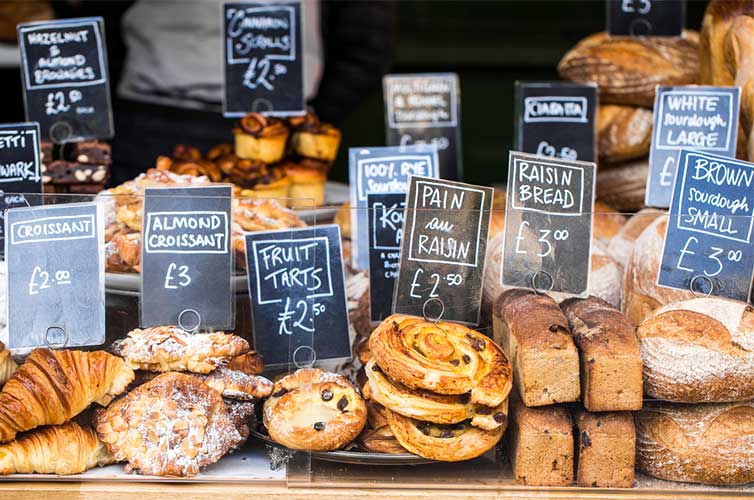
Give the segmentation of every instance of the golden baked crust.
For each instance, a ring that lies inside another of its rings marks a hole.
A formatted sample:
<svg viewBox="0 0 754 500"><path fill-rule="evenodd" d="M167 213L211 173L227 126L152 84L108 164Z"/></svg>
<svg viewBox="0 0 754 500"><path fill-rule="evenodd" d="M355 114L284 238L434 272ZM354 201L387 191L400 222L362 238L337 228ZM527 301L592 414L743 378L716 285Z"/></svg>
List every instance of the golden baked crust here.
<svg viewBox="0 0 754 500"><path fill-rule="evenodd" d="M419 389L411 389L389 379L373 361L369 361L366 365L365 370L368 380L370 398L393 411L407 417L439 424L455 424L471 418L471 425L487 430L493 430L505 425L507 412L507 398L502 404L495 408L469 403L469 394L459 395L442 395Z"/></svg>
<svg viewBox="0 0 754 500"><path fill-rule="evenodd" d="M341 237L347 239L351 239L351 215L350 202L344 202L339 208L335 215L334 219L334 223L339 225L341 232Z"/></svg>
<svg viewBox="0 0 754 500"><path fill-rule="evenodd" d="M395 437L388 423L385 408L377 402L367 399L366 403L367 407L367 424L357 440L359 447L366 451L374 453L404 454L408 451L402 447Z"/></svg>
<svg viewBox="0 0 754 500"><path fill-rule="evenodd" d="M640 158L648 154L651 141L653 121L653 114L651 110L632 106L606 105L598 106L597 123L598 145L599 159L601 163L616 163Z"/></svg>
<svg viewBox="0 0 754 500"><path fill-rule="evenodd" d="M647 178L649 168L647 159L640 159L608 168L600 168L597 174L595 193L598 199L623 212L634 212L644 208L645 195Z"/></svg>
<svg viewBox="0 0 754 500"><path fill-rule="evenodd" d="M643 209L630 217L615 236L611 240L608 246L607 251L608 255L623 268L626 266L636 240L647 226L651 224L656 218L664 213L656 209Z"/></svg>
<svg viewBox="0 0 754 500"><path fill-rule="evenodd" d="M263 420L271 439L292 449L311 451L330 451L338 449L352 442L360 433L366 424L367 412L365 403L354 387L341 375L330 373L314 368L304 368L284 377L275 383L271 397L265 401L263 411Z"/></svg>
<svg viewBox="0 0 754 500"><path fill-rule="evenodd" d="M750 306L740 302L710 297L693 299L671 303L656 310L639 326L637 333L644 363L644 390L647 395L663 400L694 403L739 401L754 398L754 309Z"/></svg>
<svg viewBox="0 0 754 500"><path fill-rule="evenodd" d="M466 422L449 425L441 425L415 420L385 409L388 422L393 433L400 444L414 454L430 459L451 462L473 459L492 449L501 439L505 430L505 425L490 432L470 425Z"/></svg>
<svg viewBox="0 0 754 500"><path fill-rule="evenodd" d="M593 233L592 237L602 243L606 246L612 238L616 236L628 219L618 211L601 201L595 201L593 211Z"/></svg>
<svg viewBox="0 0 754 500"><path fill-rule="evenodd" d="M264 363L261 355L255 351L252 350L244 354L232 358L228 364L228 369L240 371L249 375L261 375L264 371Z"/></svg>
<svg viewBox="0 0 754 500"><path fill-rule="evenodd" d="M594 34L582 40L562 58L558 66L559 74L563 79L581 83L594 82L600 87L600 103L611 104L622 104L652 108L656 85L685 85L697 83L699 79L699 38L698 33L686 30L681 37L611 37L604 32Z"/></svg>
<svg viewBox="0 0 754 500"><path fill-rule="evenodd" d="M249 375L243 372L234 370L224 367L220 367L205 375L199 375L205 384L219 392L224 398L245 401L252 401L262 399L271 395L273 388L273 383L264 377L256 375Z"/></svg>
<svg viewBox="0 0 754 500"><path fill-rule="evenodd" d="M177 327L167 326L131 330L126 338L114 342L110 350L122 357L130 368L157 372L180 371L188 371L198 373L208 373L220 366L226 365L231 359L248 351L250 346L247 341L235 335L222 332L191 334Z"/></svg>
<svg viewBox="0 0 754 500"><path fill-rule="evenodd" d="M633 415L629 412L607 412L593 413L580 409L575 413L577 459L576 480L577 484L584 487L629 488L633 486L635 466L636 436Z"/></svg>
<svg viewBox="0 0 754 500"><path fill-rule="evenodd" d="M241 230L247 232L305 227L306 223L297 216L295 212L284 207L275 200L267 199L253 199L244 198L234 201L233 219L235 224L239 226Z"/></svg>
<svg viewBox="0 0 754 500"><path fill-rule="evenodd" d="M94 421L98 435L112 453L117 461L127 461L126 472L137 471L142 474L164 476L189 476L197 474L201 468L213 463L245 441L229 415L228 409L218 392L207 386L194 376L173 372L162 374L112 403L107 409L96 412Z"/></svg>
<svg viewBox="0 0 754 500"><path fill-rule="evenodd" d="M637 442L637 468L646 474L666 480L720 485L748 483L754 481L754 410L751 402L724 404L708 404L696 405L649 402L642 411L635 415Z"/></svg>
<svg viewBox="0 0 754 500"><path fill-rule="evenodd" d="M447 322L432 323L418 318L401 315L392 315L385 319L373 332L369 341L369 347L376 363L391 379L413 389L423 389L442 394L461 394L470 393L470 402L492 407L498 406L507 398L512 382L512 373L510 364L502 349L486 336L461 325Z"/></svg>
<svg viewBox="0 0 754 500"><path fill-rule="evenodd" d="M237 130L239 130L246 134L252 135L255 137L270 137L278 135L288 135L289 131L285 124L281 119L272 117L266 117L260 113L250 112L239 120L239 126Z"/></svg>

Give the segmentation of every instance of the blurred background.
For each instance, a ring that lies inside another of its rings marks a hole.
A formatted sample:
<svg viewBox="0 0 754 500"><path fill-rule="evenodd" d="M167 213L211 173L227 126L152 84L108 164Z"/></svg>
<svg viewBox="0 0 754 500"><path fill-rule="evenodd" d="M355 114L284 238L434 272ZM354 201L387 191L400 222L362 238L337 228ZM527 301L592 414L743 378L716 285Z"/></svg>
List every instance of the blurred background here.
<svg viewBox="0 0 754 500"><path fill-rule="evenodd" d="M556 66L562 55L580 39L605 27L605 0L573 1L515 0L405 0L397 2L375 2L360 0L362 6L379 13L380 35L387 38L380 55L391 73L434 72L457 72L460 78L464 177L466 181L481 184L502 183L507 169L507 155L513 140L513 83L517 80L557 80ZM30 9L36 12L48 12L58 18L89 16L105 17L110 69L110 79L114 95L126 55L121 26L122 16L139 1L83 1L35 2L21 0L0 2L0 84L4 99L0 111L0 122L20 121L24 119L17 46L15 42L15 22ZM348 181L347 154L349 147L384 145L385 138L382 90L378 74L373 79L359 87L358 99L339 115L335 124L344 132L340 152L330 179ZM327 33L348 33L350 18L338 15L347 6L345 1L324 1L324 11L330 14L322 29L325 42L334 38ZM687 5L686 27L698 30L707 2L690 0ZM186 3L203 0L163 0L159 2L179 11ZM116 137L121 111L116 102ZM367 37L373 35L366 31L350 35ZM227 131L229 141L232 121L228 120ZM117 165L119 152L115 149L113 161ZM326 53L339 48L325 46ZM143 169L154 166L147 161ZM358 19L368 25L370 19ZM169 148L162 154L170 154Z"/></svg>

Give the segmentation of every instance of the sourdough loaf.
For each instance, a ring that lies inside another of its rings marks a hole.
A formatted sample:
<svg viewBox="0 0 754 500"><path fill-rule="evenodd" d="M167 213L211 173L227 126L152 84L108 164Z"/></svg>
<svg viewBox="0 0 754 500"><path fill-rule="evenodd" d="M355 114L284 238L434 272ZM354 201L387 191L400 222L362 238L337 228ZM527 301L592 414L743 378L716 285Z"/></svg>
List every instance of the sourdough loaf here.
<svg viewBox="0 0 754 500"><path fill-rule="evenodd" d="M650 314L656 309L671 302L693 298L694 294L690 291L663 287L657 284L657 278L662 258L662 254L668 218L663 216L657 218L644 230L636 241L627 263L623 278L623 287L622 309L633 325L637 326Z"/></svg>
<svg viewBox="0 0 754 500"><path fill-rule="evenodd" d="M647 395L662 400L681 402L721 402L746 400L754 398L754 308L744 303L717 298L705 297L670 303L658 309L642 322L637 331L644 365L644 390Z"/></svg>
<svg viewBox="0 0 754 500"><path fill-rule="evenodd" d="M632 212L644 208L644 204L648 166L647 158L608 168L600 168L597 173L595 192L597 199L623 212Z"/></svg>
<svg viewBox="0 0 754 500"><path fill-rule="evenodd" d="M582 401L586 409L593 412L639 410L642 405L642 365L641 356L634 328L621 312L602 300L594 297L586 299L570 299L560 304L568 320L580 357Z"/></svg>
<svg viewBox="0 0 754 500"><path fill-rule="evenodd" d="M576 483L581 486L590 487L623 488L632 487L634 481L636 436L633 415L629 412L613 412L593 413L580 409L575 412L576 442Z"/></svg>
<svg viewBox="0 0 754 500"><path fill-rule="evenodd" d="M644 108L632 106L612 105L599 105L597 118L598 152L600 166L604 163L616 163L641 158L647 155L650 147L653 122L653 114L651 110Z"/></svg>
<svg viewBox="0 0 754 500"><path fill-rule="evenodd" d="M624 270L637 238L643 231L648 226L658 217L665 212L656 209L646 208L631 216L612 239L608 245L607 252L610 257Z"/></svg>
<svg viewBox="0 0 754 500"><path fill-rule="evenodd" d="M652 108L656 85L684 85L697 83L699 79L699 34L692 31L685 31L681 37L611 37L605 32L594 34L581 41L563 57L558 66L559 74L563 79L580 83L596 83L600 89L600 101L605 104L622 104Z"/></svg>
<svg viewBox="0 0 754 500"><path fill-rule="evenodd" d="M563 402L577 401L580 395L578 355L565 317L556 302L550 297L519 289L512 289L501 294L495 305L493 323L494 340L502 347L512 364L514 371L514 383L525 406L540 406Z"/></svg>
<svg viewBox="0 0 754 500"><path fill-rule="evenodd" d="M647 474L664 480L716 484L741 484L754 481L754 405L750 402L739 403L694 405L652 402L647 404L644 409L635 415L637 442L637 468Z"/></svg>

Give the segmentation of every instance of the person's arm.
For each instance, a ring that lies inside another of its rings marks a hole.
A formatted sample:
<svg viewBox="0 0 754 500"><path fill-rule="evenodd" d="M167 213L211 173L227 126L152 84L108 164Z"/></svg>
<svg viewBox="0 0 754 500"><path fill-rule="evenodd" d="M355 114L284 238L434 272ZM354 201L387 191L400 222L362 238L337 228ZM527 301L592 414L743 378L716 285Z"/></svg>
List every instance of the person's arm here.
<svg viewBox="0 0 754 500"><path fill-rule="evenodd" d="M381 85L381 78L388 70L392 61L397 19L397 2L335 1L324 1L322 5L322 27L324 47L324 70L317 95L310 103L320 117L326 121L338 123L362 100L377 86Z"/></svg>

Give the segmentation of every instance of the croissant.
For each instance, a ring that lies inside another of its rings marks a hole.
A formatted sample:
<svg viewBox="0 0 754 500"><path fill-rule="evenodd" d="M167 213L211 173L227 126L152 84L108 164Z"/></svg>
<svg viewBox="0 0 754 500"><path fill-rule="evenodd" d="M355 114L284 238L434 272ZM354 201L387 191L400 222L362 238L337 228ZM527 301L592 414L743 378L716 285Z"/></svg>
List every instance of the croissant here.
<svg viewBox="0 0 754 500"><path fill-rule="evenodd" d="M413 389L422 389L441 394L452 395L470 394L470 402L494 408L502 404L507 397L512 385L512 371L510 363L500 347L484 335L461 325L447 322L434 323L403 315L392 315L387 318L375 329L370 338L369 345L374 360L390 379Z"/></svg>
<svg viewBox="0 0 754 500"><path fill-rule="evenodd" d="M62 424L83 411L93 402L105 406L116 396L124 391L134 378L134 373L122 359L102 351L87 352L70 350L64 351L55 351L48 349L35 349L19 369L8 381L0 392L0 442L4 443L13 440L18 432L29 430L39 426Z"/></svg>
<svg viewBox="0 0 754 500"><path fill-rule="evenodd" d="M97 436L94 430L82 427L74 422L69 422L64 425L45 427L33 431L12 442L0 446L0 475L33 473L65 475L81 473L96 466L102 466L114 463L114 458Z"/></svg>
<svg viewBox="0 0 754 500"><path fill-rule="evenodd" d="M4 385L8 380L17 370L18 366L12 358L9 350L5 346L1 341L0 343L0 385Z"/></svg>

